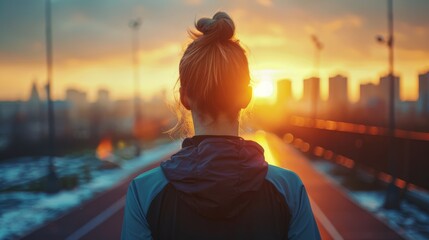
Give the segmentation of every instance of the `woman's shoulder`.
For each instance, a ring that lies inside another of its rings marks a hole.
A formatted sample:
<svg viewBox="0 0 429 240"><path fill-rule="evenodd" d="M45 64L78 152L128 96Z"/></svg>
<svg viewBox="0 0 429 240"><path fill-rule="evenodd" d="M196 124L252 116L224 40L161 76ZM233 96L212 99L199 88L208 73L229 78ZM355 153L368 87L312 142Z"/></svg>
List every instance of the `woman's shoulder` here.
<svg viewBox="0 0 429 240"><path fill-rule="evenodd" d="M291 221L289 229L288 237L295 239L321 239L311 208L309 199L304 185L299 176L292 171L275 166L269 165L266 180L271 182L283 196L291 212Z"/></svg>
<svg viewBox="0 0 429 240"><path fill-rule="evenodd" d="M165 187L169 183L165 176L161 168L157 167L152 169L141 174L132 180L129 186L129 194L134 195L136 200L140 203L143 210L146 213L152 201Z"/></svg>
<svg viewBox="0 0 429 240"><path fill-rule="evenodd" d="M149 184L153 182L163 181L165 180L166 182L166 179L162 170L159 166L144 172L139 175L133 179L133 183L134 182L137 184Z"/></svg>
<svg viewBox="0 0 429 240"><path fill-rule="evenodd" d="M285 184L290 187L293 186L299 187L303 185L301 180L299 176L294 172L290 170L271 165L268 166L268 171L266 177L267 180L274 183L275 185L278 184Z"/></svg>
<svg viewBox="0 0 429 240"><path fill-rule="evenodd" d="M299 176L293 171L274 166L270 165L269 164L268 171L266 176L266 180L272 183L277 190L284 198L289 207L293 210L297 208L301 204L303 195L305 192L305 188ZM294 211L292 211L292 215L294 215Z"/></svg>

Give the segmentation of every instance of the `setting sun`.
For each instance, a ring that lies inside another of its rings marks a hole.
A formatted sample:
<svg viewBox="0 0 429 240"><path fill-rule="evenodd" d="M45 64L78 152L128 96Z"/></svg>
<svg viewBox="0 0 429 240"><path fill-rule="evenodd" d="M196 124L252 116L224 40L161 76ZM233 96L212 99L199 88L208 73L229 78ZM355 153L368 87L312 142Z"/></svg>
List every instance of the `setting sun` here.
<svg viewBox="0 0 429 240"><path fill-rule="evenodd" d="M265 80L258 82L254 87L253 92L255 97L260 98L273 98L274 96L274 85L272 81L266 80Z"/></svg>

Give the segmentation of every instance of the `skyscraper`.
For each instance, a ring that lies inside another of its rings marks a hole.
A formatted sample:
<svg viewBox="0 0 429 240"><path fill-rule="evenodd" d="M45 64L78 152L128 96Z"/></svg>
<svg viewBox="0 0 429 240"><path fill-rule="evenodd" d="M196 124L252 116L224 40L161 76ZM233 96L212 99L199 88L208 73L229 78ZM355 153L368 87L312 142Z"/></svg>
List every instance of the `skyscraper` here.
<svg viewBox="0 0 429 240"><path fill-rule="evenodd" d="M70 104L71 104L73 108L80 108L87 105L87 96L85 92L75 89L70 88L66 90L66 101Z"/></svg>
<svg viewBox="0 0 429 240"><path fill-rule="evenodd" d="M28 98L29 103L30 102L40 102L41 99L40 98L37 87L36 82L36 80L34 80L34 82L32 84L29 100Z"/></svg>
<svg viewBox="0 0 429 240"><path fill-rule="evenodd" d="M376 105L378 102L380 98L379 95L379 89L378 85L371 83L367 83L365 84L360 84L360 98L359 100L360 104L364 105L365 106L369 106Z"/></svg>
<svg viewBox="0 0 429 240"><path fill-rule="evenodd" d="M29 118L34 120L35 121L39 121L41 117L42 106L42 102L39 94L36 82L36 80L35 79L31 86L30 95L26 104L26 111L28 115L29 113Z"/></svg>
<svg viewBox="0 0 429 240"><path fill-rule="evenodd" d="M331 103L338 104L342 103L343 104L348 102L348 84L347 79L345 76L339 75L335 75L337 76L330 77L329 80L329 94L328 101Z"/></svg>
<svg viewBox="0 0 429 240"><path fill-rule="evenodd" d="M80 138L87 138L89 135L89 130L90 126L89 119L89 105L87 100L87 96L86 92L75 89L66 89L66 101L69 106L67 110L68 123L71 130L71 134L75 137ZM56 121L59 123L61 121Z"/></svg>
<svg viewBox="0 0 429 240"><path fill-rule="evenodd" d="M291 81L288 79L282 79L277 82L277 103L281 104L285 104L286 103L292 99L292 88Z"/></svg>
<svg viewBox="0 0 429 240"><path fill-rule="evenodd" d="M312 78L304 79L304 86L303 99L304 103L308 104L308 107L309 113L313 116L311 117L317 119L318 115L318 105L320 97L320 78L316 77L310 77Z"/></svg>
<svg viewBox="0 0 429 240"><path fill-rule="evenodd" d="M28 135L27 139L30 140L35 141L39 140L42 135L43 128L42 127L42 114L43 116L42 102L38 90L36 82L38 80L34 80L31 89L30 95L28 100L25 104L25 111L28 118L26 124L26 131Z"/></svg>
<svg viewBox="0 0 429 240"><path fill-rule="evenodd" d="M419 92L418 101L418 106L419 112L429 114L429 70L428 72L421 74L419 74L419 81L418 94Z"/></svg>
<svg viewBox="0 0 429 240"><path fill-rule="evenodd" d="M387 76L383 76L380 78L379 89L379 95L381 100L386 104L390 103L389 102L390 92L390 83L391 79L389 75L385 75ZM395 85L394 92L394 98L395 102L399 102L400 100L400 79L398 76L394 76L393 80Z"/></svg>
<svg viewBox="0 0 429 240"><path fill-rule="evenodd" d="M110 95L108 90L106 89L99 89L97 92L97 102L101 104L108 104L110 102L109 95Z"/></svg>
<svg viewBox="0 0 429 240"><path fill-rule="evenodd" d="M320 78L316 77L310 77L312 78L304 79L303 100L307 102L318 101L320 97Z"/></svg>

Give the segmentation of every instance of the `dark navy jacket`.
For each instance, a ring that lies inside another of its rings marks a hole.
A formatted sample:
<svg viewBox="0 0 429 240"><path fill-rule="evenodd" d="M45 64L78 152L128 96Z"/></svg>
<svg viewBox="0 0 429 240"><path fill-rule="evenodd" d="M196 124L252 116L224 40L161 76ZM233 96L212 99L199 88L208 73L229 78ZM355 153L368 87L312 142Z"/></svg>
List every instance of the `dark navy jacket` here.
<svg viewBox="0 0 429 240"><path fill-rule="evenodd" d="M232 136L196 136L184 140L181 150L172 156L170 160L164 162L158 167L142 174L132 181L128 190L121 239L245 239L321 239L313 216L306 191L299 177L293 172L267 164L264 158L264 149L255 142Z"/></svg>

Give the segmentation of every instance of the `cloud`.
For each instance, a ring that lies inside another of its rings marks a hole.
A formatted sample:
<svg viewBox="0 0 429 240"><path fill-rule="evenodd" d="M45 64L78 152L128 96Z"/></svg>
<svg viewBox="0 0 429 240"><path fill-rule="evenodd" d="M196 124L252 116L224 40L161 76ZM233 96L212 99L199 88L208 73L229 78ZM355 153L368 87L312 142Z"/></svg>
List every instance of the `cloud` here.
<svg viewBox="0 0 429 240"><path fill-rule="evenodd" d="M329 33L333 33L338 31L344 28L358 28L362 26L363 19L358 16L352 15L348 15L335 19L331 20L326 23L322 23L323 25L323 30Z"/></svg>
<svg viewBox="0 0 429 240"><path fill-rule="evenodd" d="M275 48L283 46L287 43L286 42L285 38L277 36L267 35L247 35L243 34L242 37L244 44L251 48L263 47L268 48Z"/></svg>
<svg viewBox="0 0 429 240"><path fill-rule="evenodd" d="M201 5L203 1L204 0L184 0L184 3L188 5Z"/></svg>
<svg viewBox="0 0 429 240"><path fill-rule="evenodd" d="M180 44L176 43L167 43L161 47L153 49L145 50L144 50L139 53L139 57L140 59L142 64L150 66L156 66L175 63L177 59L179 59L182 47Z"/></svg>
<svg viewBox="0 0 429 240"><path fill-rule="evenodd" d="M257 0L257 3L265 7L269 7L273 5L272 0Z"/></svg>
<svg viewBox="0 0 429 240"><path fill-rule="evenodd" d="M228 12L236 23L238 38L249 48L250 58L258 68L271 68L300 69L292 75L297 78L312 68L314 50L308 34L317 34L325 46L322 55L322 68L335 69L351 66L351 74L363 72L374 75L384 67L385 49L377 45L374 39L375 34L386 33L386 1L372 1L338 0L328 0L321 2L314 0L297 1L243 0L232 1L228 0L211 1L197 0L160 0L156 1L146 0L72 0L59 0L52 3L54 63L56 71L66 68L75 72L79 79L84 79L85 72L81 69L82 65L89 69L93 66L108 65L108 67L90 76L95 79L99 72L108 72L121 65L126 73L131 65L131 31L128 26L129 19L140 17L144 20L140 30L140 58L144 69L152 74L151 78L155 79L163 77L159 70L165 68L176 69L183 45L188 39L186 31L198 17L209 17L219 10ZM7 76L16 77L10 81L20 80L24 75L18 72L28 69L44 73L45 49L44 1L24 0L0 0L0 69L8 71ZM427 60L429 32L427 27L429 2L422 0L411 0L407 1L395 1L395 21L397 57L412 62L416 69L421 69ZM374 73L369 73L369 69L373 69ZM35 73L29 72L30 78Z"/></svg>

